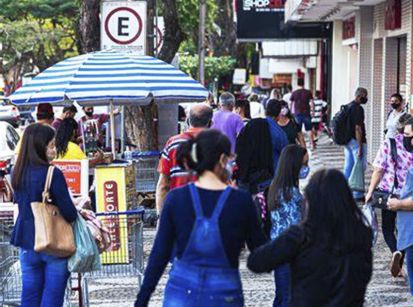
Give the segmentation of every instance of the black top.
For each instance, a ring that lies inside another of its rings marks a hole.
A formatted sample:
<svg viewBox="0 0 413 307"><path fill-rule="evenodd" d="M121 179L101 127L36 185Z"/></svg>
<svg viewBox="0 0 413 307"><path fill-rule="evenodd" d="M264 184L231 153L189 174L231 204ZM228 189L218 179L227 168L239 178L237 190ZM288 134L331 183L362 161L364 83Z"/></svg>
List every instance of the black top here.
<svg viewBox="0 0 413 307"><path fill-rule="evenodd" d="M289 144L297 144L298 132L299 134L300 130L295 121L290 119L290 120L287 125L283 126L279 124L279 125L285 133L288 139Z"/></svg>
<svg viewBox="0 0 413 307"><path fill-rule="evenodd" d="M150 298L172 255L173 249L175 244L175 256L180 259L185 250L191 234L195 219L195 213L190 194L189 185L172 190L166 197L163 208L158 231L145 273L144 280L139 293L137 302L134 306L146 306ZM260 226L256 211L250 194L246 192L233 189L230 194L221 213L219 220L219 227L225 251L230 264L233 268L238 268L239 264L239 258L241 250L246 244L251 251L263 244L266 240ZM200 196L203 213L206 217L210 217L222 192L197 188Z"/></svg>
<svg viewBox="0 0 413 307"><path fill-rule="evenodd" d="M343 253L335 253L318 244L312 243L302 226L292 226L277 239L257 249L250 256L248 260L248 268L255 272L268 272L283 263L290 263L292 281L291 306L295 307L322 306L363 306L365 291L372 274L372 258L371 245L360 248Z"/></svg>
<svg viewBox="0 0 413 307"><path fill-rule="evenodd" d="M362 142L366 144L366 132L364 120L365 118L364 114L364 110L362 106L354 101L349 104L349 118L352 138L356 139L355 126L357 125L361 126L362 130Z"/></svg>

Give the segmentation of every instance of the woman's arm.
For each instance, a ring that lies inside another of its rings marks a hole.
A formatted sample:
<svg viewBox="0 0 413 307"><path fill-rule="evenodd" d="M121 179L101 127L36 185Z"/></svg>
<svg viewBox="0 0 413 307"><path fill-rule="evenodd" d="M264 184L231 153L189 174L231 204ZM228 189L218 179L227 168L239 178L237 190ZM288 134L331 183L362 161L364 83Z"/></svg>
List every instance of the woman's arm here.
<svg viewBox="0 0 413 307"><path fill-rule="evenodd" d="M384 170L380 168L376 167L375 166L372 176L370 184L368 191L366 195L366 203L370 200L375 189L376 189L382 178L384 173Z"/></svg>
<svg viewBox="0 0 413 307"><path fill-rule="evenodd" d="M74 205L70 196L67 184L63 174L59 169L55 167L54 170L51 184L50 189L50 193L54 204L58 206L60 212L67 222L71 223L76 220L77 216L77 211Z"/></svg>
<svg viewBox="0 0 413 307"><path fill-rule="evenodd" d="M292 226L279 237L277 239L258 248L248 257L247 267L252 271L258 273L269 272L281 264L290 262L294 258L297 256L304 241L304 231L298 226Z"/></svg>
<svg viewBox="0 0 413 307"><path fill-rule="evenodd" d="M161 214L159 227L151 253L148 262L144 277L143 283L138 294L135 306L147 306L151 295L155 289L170 259L175 241L175 228L173 224L171 212L174 203L173 194L169 193L167 196Z"/></svg>

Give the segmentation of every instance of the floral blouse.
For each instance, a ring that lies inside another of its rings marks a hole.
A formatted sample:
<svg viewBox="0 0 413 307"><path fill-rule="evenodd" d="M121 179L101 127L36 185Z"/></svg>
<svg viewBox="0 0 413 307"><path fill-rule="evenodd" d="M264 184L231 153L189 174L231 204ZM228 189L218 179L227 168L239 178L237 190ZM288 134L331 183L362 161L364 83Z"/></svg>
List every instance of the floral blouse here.
<svg viewBox="0 0 413 307"><path fill-rule="evenodd" d="M271 218L271 230L270 234L272 241L278 237L286 230L291 226L300 223L302 218L302 208L304 199L298 188L293 187L291 193L291 199L288 201L284 201L282 194L279 196L281 205L277 209L270 212Z"/></svg>
<svg viewBox="0 0 413 307"><path fill-rule="evenodd" d="M382 169L384 173L378 187L379 189L387 192L391 192L393 188L394 183L395 169L395 165L392 159L391 153L391 149L390 140L386 139L382 144L373 163L373 167ZM413 165L413 154L405 150L403 143L403 135L398 133L395 137L396 142L397 154L397 170L398 188L394 190L395 195L400 195L401 190L405 184L408 171Z"/></svg>

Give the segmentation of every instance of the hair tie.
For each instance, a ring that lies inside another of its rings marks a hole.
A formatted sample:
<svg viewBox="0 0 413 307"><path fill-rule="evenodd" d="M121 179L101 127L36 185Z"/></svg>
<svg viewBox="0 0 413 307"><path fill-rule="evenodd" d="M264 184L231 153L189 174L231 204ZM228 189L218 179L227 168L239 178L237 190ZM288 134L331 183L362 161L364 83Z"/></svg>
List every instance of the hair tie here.
<svg viewBox="0 0 413 307"><path fill-rule="evenodd" d="M191 156L192 160L196 163L198 163L196 148L197 150L197 144L195 143L193 143L191 151Z"/></svg>

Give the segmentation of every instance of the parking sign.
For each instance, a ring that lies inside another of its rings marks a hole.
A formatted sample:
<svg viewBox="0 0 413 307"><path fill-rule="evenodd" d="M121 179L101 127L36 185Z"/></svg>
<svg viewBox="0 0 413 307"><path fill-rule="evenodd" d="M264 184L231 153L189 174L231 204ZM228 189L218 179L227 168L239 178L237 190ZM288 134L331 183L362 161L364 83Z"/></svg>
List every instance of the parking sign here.
<svg viewBox="0 0 413 307"><path fill-rule="evenodd" d="M146 1L132 1L128 2L118 1L103 1L101 8L101 49L124 50L129 50L141 55L144 55L146 51L146 23L147 5Z"/></svg>

